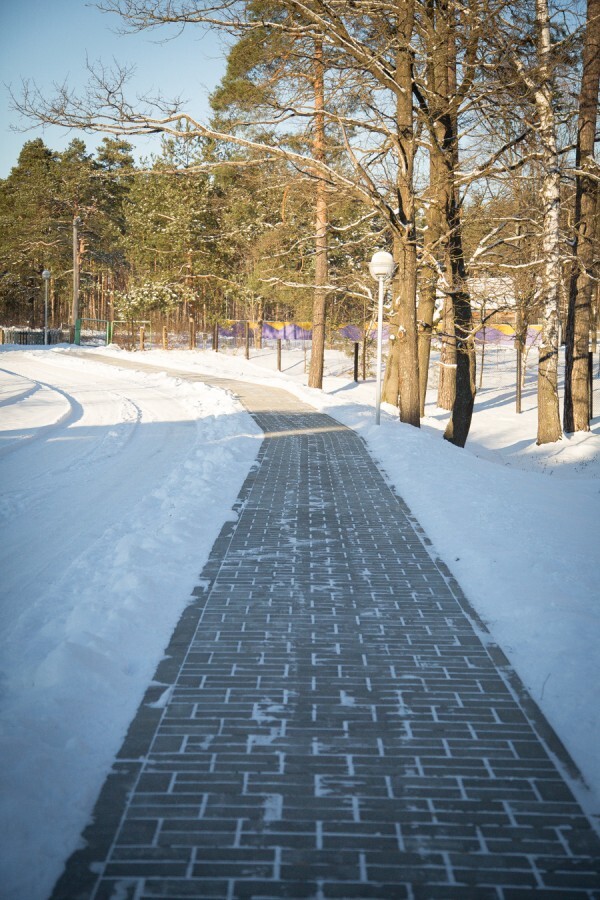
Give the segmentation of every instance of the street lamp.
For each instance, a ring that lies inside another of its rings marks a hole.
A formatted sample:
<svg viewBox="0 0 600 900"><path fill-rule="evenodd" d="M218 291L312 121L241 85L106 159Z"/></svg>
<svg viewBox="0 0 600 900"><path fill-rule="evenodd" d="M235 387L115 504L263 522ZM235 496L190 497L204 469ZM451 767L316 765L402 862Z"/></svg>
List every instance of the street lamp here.
<svg viewBox="0 0 600 900"><path fill-rule="evenodd" d="M384 289L384 282L392 276L395 266L393 255L386 251L376 251L373 256L369 265L369 269L371 276L379 281L378 310L377 350L376 393L376 424L380 425L381 384L382 350L383 309Z"/></svg>
<svg viewBox="0 0 600 900"><path fill-rule="evenodd" d="M48 269L44 269L42 273L42 278L44 279L45 289L44 319L44 345L48 345L48 297L49 281L51 277L51 273Z"/></svg>

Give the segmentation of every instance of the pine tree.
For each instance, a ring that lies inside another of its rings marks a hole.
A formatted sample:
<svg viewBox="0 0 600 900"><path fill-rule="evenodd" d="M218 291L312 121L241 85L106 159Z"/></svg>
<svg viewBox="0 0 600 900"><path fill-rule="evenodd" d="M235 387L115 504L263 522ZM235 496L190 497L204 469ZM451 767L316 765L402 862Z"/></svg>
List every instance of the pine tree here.
<svg viewBox="0 0 600 900"><path fill-rule="evenodd" d="M24 143L16 165L7 178L0 183L0 304L2 319L6 324L22 323L32 326L41 324L41 300L42 284L41 273L45 267L57 273L64 264L61 235L57 227L58 159L40 138Z"/></svg>

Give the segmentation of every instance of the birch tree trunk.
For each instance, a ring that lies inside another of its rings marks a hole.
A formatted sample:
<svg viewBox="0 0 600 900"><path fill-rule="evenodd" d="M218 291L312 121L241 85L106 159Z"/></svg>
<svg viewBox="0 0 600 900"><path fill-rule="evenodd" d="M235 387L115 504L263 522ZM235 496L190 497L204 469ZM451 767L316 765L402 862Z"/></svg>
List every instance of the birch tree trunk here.
<svg viewBox="0 0 600 900"><path fill-rule="evenodd" d="M549 19L548 0L536 0L537 49L539 80L535 93L535 100L539 125L539 133L542 155L543 175L542 192L543 214L542 253L543 258L540 297L543 314L543 321L540 342L538 373L538 420L537 443L542 444L557 441L562 437L559 409L558 384L558 313L560 269L559 226L560 200L560 174L557 148L556 123L553 105L550 24Z"/></svg>
<svg viewBox="0 0 600 900"><path fill-rule="evenodd" d="M595 285L593 271L597 255L595 224L598 183L590 174L594 161L594 150L600 76L600 0L587 0L587 23L584 41L577 141L576 164L575 231L574 260L570 283L566 338L566 354L564 416L564 428L566 432L589 431L589 400L588 359L590 332L593 319L592 308Z"/></svg>

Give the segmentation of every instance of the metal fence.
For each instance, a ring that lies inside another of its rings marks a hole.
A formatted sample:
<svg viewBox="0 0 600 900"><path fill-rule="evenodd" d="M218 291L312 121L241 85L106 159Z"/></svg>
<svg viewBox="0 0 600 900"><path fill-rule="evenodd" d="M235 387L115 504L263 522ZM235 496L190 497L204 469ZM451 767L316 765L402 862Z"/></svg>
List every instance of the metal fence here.
<svg viewBox="0 0 600 900"><path fill-rule="evenodd" d="M46 345L44 329L38 329L14 327L10 327L0 329L3 344L29 345ZM67 328L60 328L58 329L48 329L47 338L47 344L56 344L71 341L71 330Z"/></svg>

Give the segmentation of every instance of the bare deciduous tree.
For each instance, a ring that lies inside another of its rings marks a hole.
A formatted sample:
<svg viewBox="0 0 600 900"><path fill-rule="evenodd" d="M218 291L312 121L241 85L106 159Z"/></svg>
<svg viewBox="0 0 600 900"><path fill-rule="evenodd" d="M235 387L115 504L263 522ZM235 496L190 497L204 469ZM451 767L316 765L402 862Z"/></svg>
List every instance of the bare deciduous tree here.
<svg viewBox="0 0 600 900"><path fill-rule="evenodd" d="M592 306L597 281L599 249L595 226L596 207L600 193L598 186L600 168L594 158L600 75L600 0L587 0L587 21L584 39L578 122L576 162L576 187L574 221L575 232L574 261L569 288L569 304L565 339L566 345L565 393L564 402L564 427L566 432L589 431L589 400L588 358L590 331L593 323Z"/></svg>

